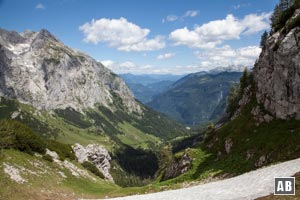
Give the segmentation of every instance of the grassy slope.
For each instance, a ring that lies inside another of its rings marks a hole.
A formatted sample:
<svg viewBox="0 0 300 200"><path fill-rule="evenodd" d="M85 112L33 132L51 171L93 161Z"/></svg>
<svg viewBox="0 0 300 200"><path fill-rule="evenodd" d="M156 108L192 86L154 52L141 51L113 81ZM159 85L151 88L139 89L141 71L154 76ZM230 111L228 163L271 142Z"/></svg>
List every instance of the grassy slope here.
<svg viewBox="0 0 300 200"><path fill-rule="evenodd" d="M14 150L5 150L1 152L1 163L5 163L17 167L22 167L27 170L21 171L20 175L28 182L24 184L19 184L9 178L7 174L4 173L4 166L0 164L0 199L73 199L80 196L89 197L102 196L113 191L118 191L119 187L98 178L96 182L90 180L82 177L78 178L73 176L68 169L59 167L56 163L45 161L44 159ZM57 172L59 171L63 172L67 177L66 179L62 178ZM74 162L73 164L82 169L82 167ZM31 172L26 171L31 169ZM91 176L96 177L91 174Z"/></svg>
<svg viewBox="0 0 300 200"><path fill-rule="evenodd" d="M129 124L129 122L124 121L117 123L113 122L104 114L99 111L98 110L97 115L102 116L102 120L112 127L116 128L117 134L109 129L107 132L102 132L97 130L98 124L94 124L90 123L91 119L87 118L78 120L89 123L91 127L80 127L54 113L52 115L45 111L37 111L32 107L28 105L22 104L12 100L3 100L2 98L0 109L0 119L5 119L10 118L12 114L20 109L21 113L16 119L28 125L36 132L46 137L55 137L55 139L63 143L71 144L78 143L85 145L93 143L98 143L104 145L107 149L112 150L117 143L110 138L111 135L115 135L124 143L133 147L140 146L147 149L149 143L160 143L161 140L157 137L148 134Z"/></svg>
<svg viewBox="0 0 300 200"><path fill-rule="evenodd" d="M225 175L231 176L240 174L256 168L255 164L261 156L266 156L267 159L263 165L266 165L299 157L300 153L300 122L295 120L284 121L280 120L275 120L270 123L264 123L259 126L255 126L255 122L250 113L253 107L257 106L256 102L253 98L243 111L241 115L218 130L207 133L205 140L195 147L189 149L189 154L194 158L193 162L192 169L186 173L176 178L162 182L158 180L150 185L142 187L128 188L123 188L105 183L97 184L92 183L87 180L79 180L71 176L58 187L56 183L58 177L52 176L47 181L47 187L58 195L63 194L74 195L77 197L83 194L94 197L117 196L139 193L159 191L167 189L182 187L185 184L192 181L201 181L207 178L216 176ZM107 136L103 135L94 135L83 129L71 125L60 118L54 118L47 114L35 115L41 121L45 121L50 124L53 123L60 129L64 131L65 136L59 135L58 139L61 141L80 141L87 144L91 141L97 141L101 143L107 142L107 146L111 146L111 142ZM0 191L4 197L12 195L14 199L18 199L18 195L22 193L32 197L46 185L38 179L34 179L33 183L30 187L20 186L7 178L1 179L2 186ZM126 134L117 136L126 143L135 147L140 146L145 140L159 141L151 135L145 135L133 126L127 123L121 123L117 125ZM13 163L21 163L27 165L26 160L33 160L40 159L15 151L7 151L4 158L7 162L8 157L13 157ZM233 142L233 146L229 155L225 151L225 142L229 137ZM29 112L33 112L25 105L21 105L23 110ZM252 157L247 160L247 152L251 152ZM137 144L126 138L137 139ZM3 169L0 169L0 174L3 178ZM148 139L144 140L143 135ZM52 171L56 167L51 167Z"/></svg>
<svg viewBox="0 0 300 200"><path fill-rule="evenodd" d="M176 178L162 182L158 182L154 183L158 186L181 187L183 182L197 181L201 181L209 177L235 176L257 168L256 164L261 157L265 155L266 159L262 164L263 166L293 159L298 158L300 154L300 121L294 120L282 121L284 120L274 120L269 123L263 123L256 127L256 123L251 114L251 109L257 105L256 101L253 99L245 108L240 116L228 123L219 130L207 133L205 140L198 145L200 146L189 149L190 156L194 158L193 162L192 169L186 173ZM230 153L228 155L225 150L225 141L230 138L233 141L233 145ZM252 156L247 159L247 154Z"/></svg>
<svg viewBox="0 0 300 200"><path fill-rule="evenodd" d="M160 139L152 135L143 133L143 132L135 127L128 123L121 123L117 125L121 128L121 131L125 134L118 134L117 136L123 143L133 147L136 148L140 147L145 149L149 146L148 145L149 142L156 143L160 144L161 143Z"/></svg>

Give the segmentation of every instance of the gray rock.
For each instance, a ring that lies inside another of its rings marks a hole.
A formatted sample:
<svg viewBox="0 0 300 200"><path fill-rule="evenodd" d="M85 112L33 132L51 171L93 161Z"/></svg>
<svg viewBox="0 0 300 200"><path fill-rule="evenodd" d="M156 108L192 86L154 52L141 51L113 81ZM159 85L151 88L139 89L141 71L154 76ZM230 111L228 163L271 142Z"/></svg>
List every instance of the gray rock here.
<svg viewBox="0 0 300 200"><path fill-rule="evenodd" d="M270 36L261 54L259 59L254 68L254 77L257 87L256 95L258 102L264 105L265 109L272 113L276 118L283 119L295 118L300 120L300 45L299 41L300 35L300 28L298 27L291 30L287 34L280 31ZM300 10L297 10L293 18L300 16ZM264 116L263 120L267 121L271 120L270 116Z"/></svg>
<svg viewBox="0 0 300 200"><path fill-rule="evenodd" d="M175 160L170 166L166 168L165 173L162 179L165 180L167 180L178 176L186 172L191 168L192 162L192 158L188 155L187 150L182 157L177 161Z"/></svg>
<svg viewBox="0 0 300 200"><path fill-rule="evenodd" d="M227 139L225 141L225 150L228 155L231 151L233 144L233 142L231 138Z"/></svg>
<svg viewBox="0 0 300 200"><path fill-rule="evenodd" d="M94 144L89 144L88 146L84 147L78 143L72 146L73 151L74 151L79 163L82 163L86 161L89 162L93 163L103 174L106 179L113 182L113 178L109 172L110 168L110 164L111 158L108 152L102 145Z"/></svg>
<svg viewBox="0 0 300 200"><path fill-rule="evenodd" d="M125 108L130 112L142 113L142 109L127 86L124 81L101 64L90 57L66 46L46 30L42 30L36 33L31 31L27 31L21 34L0 29L0 96L11 98L16 98L21 102L32 105L37 108L49 110L54 109L71 107L78 111L88 108L93 108L97 103L112 110L111 106L115 101L114 95L120 97Z"/></svg>
<svg viewBox="0 0 300 200"><path fill-rule="evenodd" d="M267 160L265 155L263 155L263 157L262 155L256 163L255 162L255 167L261 167L265 164Z"/></svg>

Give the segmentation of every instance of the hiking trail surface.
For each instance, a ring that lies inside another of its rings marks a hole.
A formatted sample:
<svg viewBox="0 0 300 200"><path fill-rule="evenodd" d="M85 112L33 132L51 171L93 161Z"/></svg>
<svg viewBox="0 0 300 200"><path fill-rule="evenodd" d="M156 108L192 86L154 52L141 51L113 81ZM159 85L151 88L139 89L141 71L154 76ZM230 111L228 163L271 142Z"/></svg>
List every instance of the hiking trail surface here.
<svg viewBox="0 0 300 200"><path fill-rule="evenodd" d="M272 194L274 191L274 177L289 177L295 174L300 171L300 159L297 159L270 166L253 171L231 178L223 180L200 185L182 189L166 191L155 193L140 195L136 195L116 198L112 198L109 200L199 200L203 199L208 200L212 199L213 200L219 199L223 200L254 199Z"/></svg>

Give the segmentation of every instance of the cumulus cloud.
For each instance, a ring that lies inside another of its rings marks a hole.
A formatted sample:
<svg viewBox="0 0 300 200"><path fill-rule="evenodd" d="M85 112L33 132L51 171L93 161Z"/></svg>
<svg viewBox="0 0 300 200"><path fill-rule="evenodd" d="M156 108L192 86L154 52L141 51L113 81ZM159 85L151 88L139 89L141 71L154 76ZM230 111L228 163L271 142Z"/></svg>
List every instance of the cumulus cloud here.
<svg viewBox="0 0 300 200"><path fill-rule="evenodd" d="M269 23L270 13L263 13L259 15L255 14L246 15L243 19L239 19L235 17L231 14L227 15L225 19L212 21L209 22L200 26L196 26L193 30L190 30L186 27L179 29L175 30L169 34L169 39L173 41L175 45L185 45L192 48L212 49L221 44L226 40L239 39L241 35L245 34L253 34L266 29L269 27Z"/></svg>
<svg viewBox="0 0 300 200"><path fill-rule="evenodd" d="M78 29L84 33L84 41L88 43L98 44L99 43L106 43L109 47L114 47L121 51L148 51L157 50L161 49L165 47L165 42L163 36L157 36L151 39L147 37L151 31L148 29L144 29L135 24L129 22L124 18L116 19L112 19L102 18L97 20L94 19L90 22L83 24Z"/></svg>
<svg viewBox="0 0 300 200"><path fill-rule="evenodd" d="M249 67L254 65L255 61L258 57L261 51L261 48L257 46L251 46L234 49L227 45L224 46L219 48L215 48L210 50L203 51L199 51L195 52L196 56L200 59L200 64L204 67L210 68L219 67L225 67L230 65L245 66Z"/></svg>
<svg viewBox="0 0 300 200"><path fill-rule="evenodd" d="M34 7L37 9L41 9L41 10L45 9L45 5L41 3L39 3Z"/></svg>
<svg viewBox="0 0 300 200"><path fill-rule="evenodd" d="M167 54L162 54L157 56L157 59L160 60L169 59L175 56L175 53L165 53Z"/></svg>

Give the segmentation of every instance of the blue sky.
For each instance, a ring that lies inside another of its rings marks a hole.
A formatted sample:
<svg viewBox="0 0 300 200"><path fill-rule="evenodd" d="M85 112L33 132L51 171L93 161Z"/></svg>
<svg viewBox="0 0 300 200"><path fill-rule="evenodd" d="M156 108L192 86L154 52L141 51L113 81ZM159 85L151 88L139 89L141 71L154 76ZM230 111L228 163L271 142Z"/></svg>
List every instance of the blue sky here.
<svg viewBox="0 0 300 200"><path fill-rule="evenodd" d="M269 29L269 20L270 14L278 0L272 0L150 0L63 0L59 1L53 0L0 0L0 27L9 30L15 30L22 33L26 29L37 31L43 28L47 29L68 46L75 48L90 55L117 73L125 73L129 72L138 74L151 73L166 73L181 74L213 69L217 67L224 67L232 65L252 66L260 52L259 43L262 32Z"/></svg>

